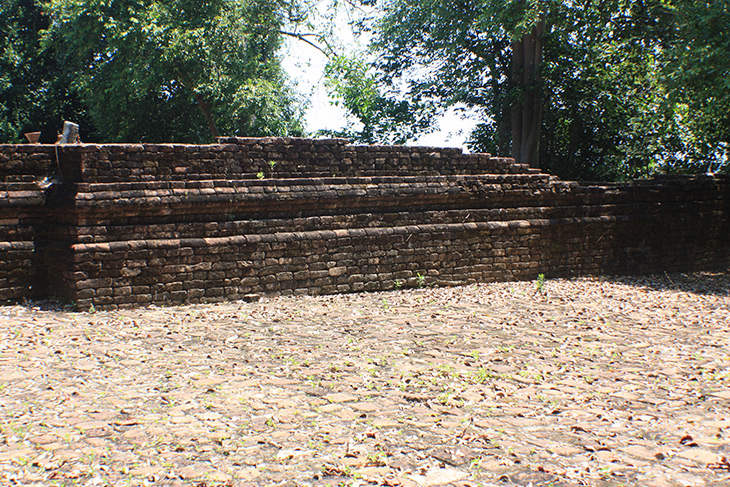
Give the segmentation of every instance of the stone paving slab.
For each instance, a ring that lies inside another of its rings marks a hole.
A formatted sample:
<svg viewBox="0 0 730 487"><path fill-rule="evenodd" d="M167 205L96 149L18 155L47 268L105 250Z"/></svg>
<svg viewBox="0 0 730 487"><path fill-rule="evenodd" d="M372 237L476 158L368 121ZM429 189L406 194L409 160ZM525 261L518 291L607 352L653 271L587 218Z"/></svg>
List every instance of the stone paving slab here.
<svg viewBox="0 0 730 487"><path fill-rule="evenodd" d="M327 485L434 486L577 485L730 486L730 273L653 276L640 278L549 280L542 287L534 282L483 284L443 289L424 288L394 292L314 297L267 297L258 302L142 309L114 312L78 313L36 304L0 307L0 485L62 485L323 486Z"/></svg>

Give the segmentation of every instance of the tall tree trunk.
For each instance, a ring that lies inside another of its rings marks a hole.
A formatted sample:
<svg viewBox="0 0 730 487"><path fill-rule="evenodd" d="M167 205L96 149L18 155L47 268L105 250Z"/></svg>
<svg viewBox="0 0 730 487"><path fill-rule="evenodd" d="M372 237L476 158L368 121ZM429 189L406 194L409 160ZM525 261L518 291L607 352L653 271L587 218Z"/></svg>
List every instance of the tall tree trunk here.
<svg viewBox="0 0 730 487"><path fill-rule="evenodd" d="M189 78L178 71L178 75L183 86L184 86L191 90L196 101L198 107L206 120L208 126L212 136L214 139L220 136L219 134L209 106L202 94L199 93L194 90L194 85L191 83Z"/></svg>
<svg viewBox="0 0 730 487"><path fill-rule="evenodd" d="M541 19L530 32L512 42L511 77L513 97L511 107L512 149L512 157L518 162L526 163L533 167L539 167L539 153L540 131L542 119L542 81L540 73L540 64L542 60L543 44L542 38L545 27L545 21Z"/></svg>
<svg viewBox="0 0 730 487"><path fill-rule="evenodd" d="M210 132L214 139L220 136L219 134L209 106L205 100L202 95L196 92L194 95L199 108L203 114L206 120L209 127Z"/></svg>

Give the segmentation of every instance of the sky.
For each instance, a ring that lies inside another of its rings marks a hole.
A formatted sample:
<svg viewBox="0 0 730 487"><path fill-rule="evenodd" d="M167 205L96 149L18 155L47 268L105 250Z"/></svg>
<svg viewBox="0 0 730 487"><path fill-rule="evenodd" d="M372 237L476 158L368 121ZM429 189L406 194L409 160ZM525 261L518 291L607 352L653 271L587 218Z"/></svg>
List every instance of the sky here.
<svg viewBox="0 0 730 487"><path fill-rule="evenodd" d="M333 104L325 89L323 73L327 57L320 51L304 42L289 38L284 51L283 65L295 84L297 91L310 101L305 116L306 128L311 134L322 129L336 130L345 127L348 115L345 110ZM465 141L472 127L477 123L473 120L465 120L452 109L439 120L439 130L422 136L414 141L410 141L409 145L441 147L459 147L466 150ZM364 48L347 25L347 19L338 19L340 41L350 50L361 50Z"/></svg>

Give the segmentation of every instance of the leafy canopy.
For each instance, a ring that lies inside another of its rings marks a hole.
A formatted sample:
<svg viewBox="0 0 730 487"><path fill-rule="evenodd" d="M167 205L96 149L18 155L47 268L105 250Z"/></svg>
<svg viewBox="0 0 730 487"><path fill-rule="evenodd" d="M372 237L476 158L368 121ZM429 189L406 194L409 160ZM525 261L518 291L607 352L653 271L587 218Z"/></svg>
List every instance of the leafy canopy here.
<svg viewBox="0 0 730 487"><path fill-rule="evenodd" d="M87 105L96 127L108 140L205 141L219 133L243 135L281 135L301 132L300 113L293 93L287 86L277 53L282 39L280 31L286 17L288 4L280 1L256 0L216 0L204 2L188 0L51 0L47 6L54 21L46 40L60 54L64 64L76 70L73 87Z"/></svg>
<svg viewBox="0 0 730 487"><path fill-rule="evenodd" d="M325 85L336 104L344 108L359 121L360 127L351 125L339 132L330 132L326 134L349 138L362 143L375 143L402 144L420 132L428 129L434 116L425 104L398 98L383 88L387 85L387 81L375 75L364 61L353 56L336 55L331 57L325 69Z"/></svg>
<svg viewBox="0 0 730 487"><path fill-rule="evenodd" d="M289 86L279 55L285 26L305 18L306 14L295 0L215 0L204 2L189 0L4 0L0 6L0 27L3 35L0 39L0 139L15 142L21 130L36 128L51 133L65 117L81 122L85 140L208 142L217 134L252 136L301 134L302 103Z"/></svg>
<svg viewBox="0 0 730 487"><path fill-rule="evenodd" d="M387 86L401 86L401 94L414 106L429 105L434 111L462 103L481 114L481 123L472 134L470 145L478 150L507 155L514 141L511 123L515 110L524 109L528 90L540 91L541 125L539 147L541 166L563 177L583 179L620 179L667 171L704 171L710 163L715 170L727 167L730 107L730 59L727 55L730 39L728 1L700 2L685 0L612 0L580 2L552 0L381 0L372 0L379 14L369 23L375 37L372 47L377 60L370 75L387 80ZM539 22L544 22L543 47L535 75L524 83L516 82L521 73L513 63L514 44L532 33ZM340 99L346 106L359 97L351 95Z"/></svg>
<svg viewBox="0 0 730 487"><path fill-rule="evenodd" d="M0 142L18 143L24 141L21 134L32 131L43 131L43 142L56 142L55 131L60 127L64 118L87 122L79 99L66 90L69 80L59 67L54 55L41 47L41 33L49 27L49 17L43 13L41 6L32 0L3 0L0 4Z"/></svg>

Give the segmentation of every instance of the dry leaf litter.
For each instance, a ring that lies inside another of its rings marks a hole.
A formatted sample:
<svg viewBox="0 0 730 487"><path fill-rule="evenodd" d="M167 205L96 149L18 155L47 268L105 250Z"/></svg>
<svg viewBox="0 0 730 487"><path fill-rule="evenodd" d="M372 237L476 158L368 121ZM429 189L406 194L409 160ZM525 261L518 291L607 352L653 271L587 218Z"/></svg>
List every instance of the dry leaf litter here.
<svg viewBox="0 0 730 487"><path fill-rule="evenodd" d="M257 302L140 309L113 312L77 313L40 303L0 307L0 484L9 485L361 486L505 486L509 485L560 486L730 486L730 274L703 273L627 278L589 278L535 282L480 284L451 288L424 288L393 292L312 297L266 297Z"/></svg>

